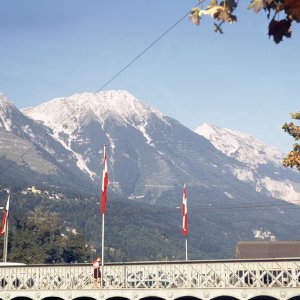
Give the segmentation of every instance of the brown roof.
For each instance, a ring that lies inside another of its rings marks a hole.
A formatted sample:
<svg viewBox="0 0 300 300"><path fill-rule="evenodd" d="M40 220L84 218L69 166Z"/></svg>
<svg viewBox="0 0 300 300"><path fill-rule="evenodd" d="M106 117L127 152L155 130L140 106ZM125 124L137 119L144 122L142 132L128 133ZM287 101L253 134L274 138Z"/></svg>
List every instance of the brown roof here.
<svg viewBox="0 0 300 300"><path fill-rule="evenodd" d="M236 259L260 258L272 258L295 257L300 257L300 241L239 241L236 246Z"/></svg>

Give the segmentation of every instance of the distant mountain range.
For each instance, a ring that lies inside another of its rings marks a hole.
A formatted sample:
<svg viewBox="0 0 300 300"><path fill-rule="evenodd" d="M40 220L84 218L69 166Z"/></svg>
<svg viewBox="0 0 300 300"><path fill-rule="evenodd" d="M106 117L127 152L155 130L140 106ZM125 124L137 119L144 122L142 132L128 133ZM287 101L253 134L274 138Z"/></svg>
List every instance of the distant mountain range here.
<svg viewBox="0 0 300 300"><path fill-rule="evenodd" d="M125 91L105 91L107 92L75 94L69 97L57 98L35 107L25 108L20 111L2 95L0 100L0 181L2 186L35 186L82 193L95 193L101 189L103 144L107 145L108 164L110 185L108 191L112 198L135 203L173 208L181 207L183 183L187 183L191 247L209 255L222 257L231 255L236 241L240 239L252 239L266 232L277 239L296 239L299 228L297 212L286 201L299 203L299 173L281 166L282 153L276 149L267 147L253 137L207 124L202 125L194 132L178 122L143 103ZM174 224L173 215L166 215L165 225L168 230L180 232L180 220L177 228L171 228Z"/></svg>

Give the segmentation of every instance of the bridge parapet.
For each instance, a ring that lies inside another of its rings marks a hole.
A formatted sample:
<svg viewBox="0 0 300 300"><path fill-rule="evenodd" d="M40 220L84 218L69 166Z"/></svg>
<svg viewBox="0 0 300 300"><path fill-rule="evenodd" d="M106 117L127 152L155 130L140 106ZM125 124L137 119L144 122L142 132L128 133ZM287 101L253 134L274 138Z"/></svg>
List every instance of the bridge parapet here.
<svg viewBox="0 0 300 300"><path fill-rule="evenodd" d="M300 260L288 259L278 259L276 260L233 260L211 261L165 262L153 262L133 263L111 264L105 265L102 271L103 277L103 289L187 289L191 288L202 289L237 289L300 288ZM31 290L39 291L52 290L78 290L93 289L93 270L91 265L83 264L71 264L67 265L33 265L11 266L8 267L0 266L0 291Z"/></svg>

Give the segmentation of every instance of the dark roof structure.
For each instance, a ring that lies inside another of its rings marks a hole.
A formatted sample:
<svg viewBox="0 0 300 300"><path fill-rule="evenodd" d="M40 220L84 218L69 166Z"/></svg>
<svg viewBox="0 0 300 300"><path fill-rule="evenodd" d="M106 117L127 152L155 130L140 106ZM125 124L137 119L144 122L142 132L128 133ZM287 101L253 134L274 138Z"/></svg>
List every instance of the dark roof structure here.
<svg viewBox="0 0 300 300"><path fill-rule="evenodd" d="M265 258L281 258L296 257L300 257L300 241L239 241L236 246L236 258L239 259Z"/></svg>

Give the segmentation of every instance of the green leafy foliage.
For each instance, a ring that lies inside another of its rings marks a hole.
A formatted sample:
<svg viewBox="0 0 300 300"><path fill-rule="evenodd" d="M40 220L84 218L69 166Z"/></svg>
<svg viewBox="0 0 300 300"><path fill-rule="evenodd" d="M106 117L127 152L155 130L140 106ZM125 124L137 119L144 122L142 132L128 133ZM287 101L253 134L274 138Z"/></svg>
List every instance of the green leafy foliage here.
<svg viewBox="0 0 300 300"><path fill-rule="evenodd" d="M293 147L293 150L289 152L287 156L284 158L283 165L291 168L296 167L300 172L300 145L296 142ZM300 139L300 126L297 126L292 122L288 123L285 123L282 128L283 128L285 132L286 132L293 137L296 141ZM300 112L296 113L292 113L291 115L293 119L300 120Z"/></svg>

